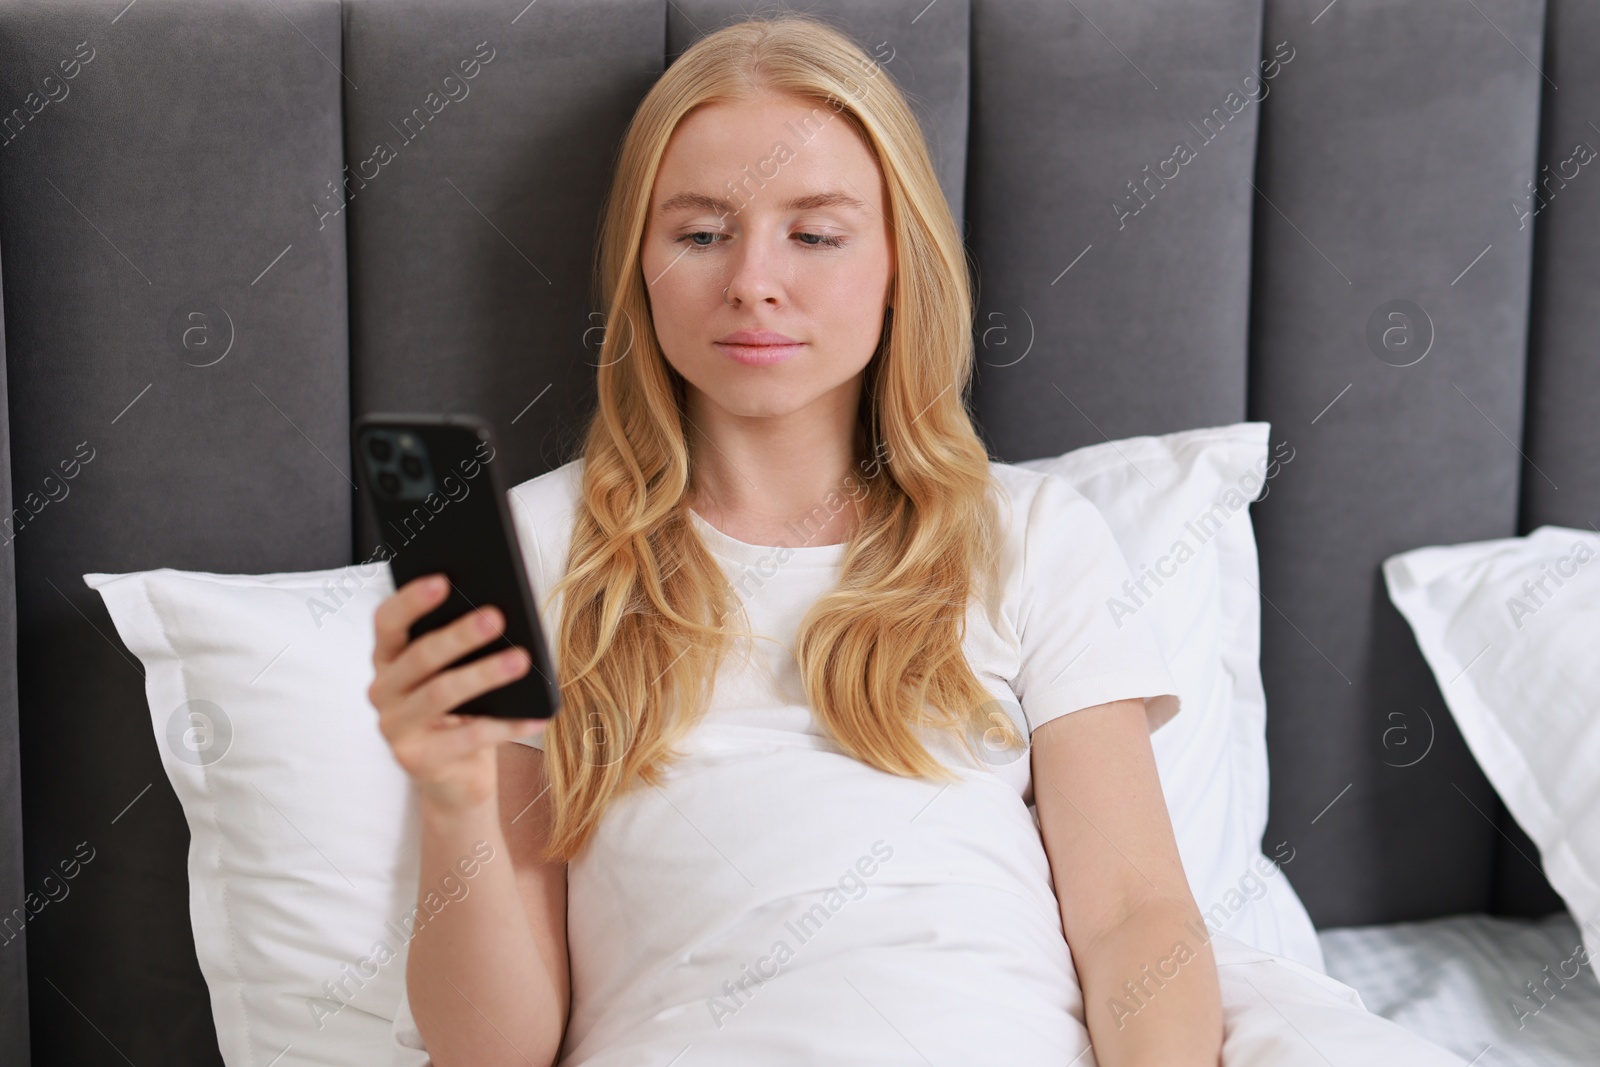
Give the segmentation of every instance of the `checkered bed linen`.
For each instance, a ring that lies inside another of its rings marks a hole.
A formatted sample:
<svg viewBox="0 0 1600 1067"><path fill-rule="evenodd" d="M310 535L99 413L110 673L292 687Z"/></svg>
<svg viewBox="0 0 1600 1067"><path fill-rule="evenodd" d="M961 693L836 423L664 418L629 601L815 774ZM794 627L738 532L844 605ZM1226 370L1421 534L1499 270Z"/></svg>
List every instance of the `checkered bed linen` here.
<svg viewBox="0 0 1600 1067"><path fill-rule="evenodd" d="M1357 989L1370 1012L1387 1017L1471 1061L1473 1067L1593 1067L1600 1062L1600 978L1583 951L1578 929L1568 913L1562 910L1538 920L1510 919L1473 913L1426 921L1319 930L1329 975Z"/></svg>

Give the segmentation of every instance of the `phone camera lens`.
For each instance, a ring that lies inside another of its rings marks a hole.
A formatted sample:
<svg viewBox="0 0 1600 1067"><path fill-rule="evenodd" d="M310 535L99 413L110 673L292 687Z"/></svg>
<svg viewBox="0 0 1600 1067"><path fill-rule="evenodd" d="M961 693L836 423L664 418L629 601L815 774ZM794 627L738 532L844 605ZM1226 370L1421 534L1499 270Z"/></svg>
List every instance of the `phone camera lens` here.
<svg viewBox="0 0 1600 1067"><path fill-rule="evenodd" d="M414 479L420 478L424 472L424 467L422 463L415 455L408 454L401 457L400 464L401 469L407 478Z"/></svg>
<svg viewBox="0 0 1600 1067"><path fill-rule="evenodd" d="M391 471L386 470L379 473L377 480L381 491L389 497L394 497L399 493L401 486L399 478Z"/></svg>
<svg viewBox="0 0 1600 1067"><path fill-rule="evenodd" d="M368 451L377 462L387 462L392 454L392 446L386 438L376 435L368 436Z"/></svg>

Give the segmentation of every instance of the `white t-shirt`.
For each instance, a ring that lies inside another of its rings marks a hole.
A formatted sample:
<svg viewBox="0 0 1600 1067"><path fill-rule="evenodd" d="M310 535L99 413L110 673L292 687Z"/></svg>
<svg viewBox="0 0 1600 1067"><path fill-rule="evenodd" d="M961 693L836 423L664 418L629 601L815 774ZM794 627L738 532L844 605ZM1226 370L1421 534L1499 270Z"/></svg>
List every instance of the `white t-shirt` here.
<svg viewBox="0 0 1600 1067"><path fill-rule="evenodd" d="M839 577L846 545L757 546L733 539L691 511L691 521L740 594L753 631L778 639L737 644L719 672L711 705L661 788L642 787L612 802L590 844L569 867L568 928L573 1004L560 1064L589 1067L821 1062L891 1064L999 1062L1060 1067L1087 1045L1077 984L1032 803L1029 753L993 749L976 765L955 740L924 731L930 750L963 776L950 786L888 774L848 756L824 734L806 699L792 648L802 613ZM1178 713L1177 691L1148 625L1137 616L1115 620L1106 606L1128 577L1126 562L1100 512L1061 477L999 463L990 466L1012 507L1001 562L1002 602L970 607L964 648L975 674L1025 734L1060 715L1121 698L1144 698L1152 730ZM545 611L543 596L564 573L582 460L517 485L509 497L546 633L554 634L561 602Z"/></svg>

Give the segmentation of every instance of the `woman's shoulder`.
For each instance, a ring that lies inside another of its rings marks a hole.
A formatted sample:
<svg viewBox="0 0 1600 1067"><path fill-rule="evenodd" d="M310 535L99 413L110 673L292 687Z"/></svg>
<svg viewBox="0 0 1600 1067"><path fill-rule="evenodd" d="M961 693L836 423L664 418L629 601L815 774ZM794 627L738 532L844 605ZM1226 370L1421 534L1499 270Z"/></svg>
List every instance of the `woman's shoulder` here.
<svg viewBox="0 0 1600 1067"><path fill-rule="evenodd" d="M989 465L991 473L997 484L1001 486L1014 501L1027 502L1038 489L1046 474L1042 471L1036 470L1012 463L990 460Z"/></svg>
<svg viewBox="0 0 1600 1067"><path fill-rule="evenodd" d="M575 512L581 489L582 461L581 457L513 486L507 493L513 518L527 556L541 574L534 580L542 589L564 570L566 549L570 541ZM556 564L555 573L545 573L545 568Z"/></svg>
<svg viewBox="0 0 1600 1067"><path fill-rule="evenodd" d="M1003 513L1002 522L1007 532L1007 552L1016 570L1030 572L1024 582L1043 578L1046 572L1072 566L1073 561L1110 564L1117 545L1102 510L1062 474L1031 463L1015 464L990 461L994 479L1001 491L1003 510L1009 510L1009 521Z"/></svg>
<svg viewBox="0 0 1600 1067"><path fill-rule="evenodd" d="M583 460L579 457L545 473L526 480L513 487L510 491L520 502L541 511L563 508L570 509L574 507L580 489Z"/></svg>

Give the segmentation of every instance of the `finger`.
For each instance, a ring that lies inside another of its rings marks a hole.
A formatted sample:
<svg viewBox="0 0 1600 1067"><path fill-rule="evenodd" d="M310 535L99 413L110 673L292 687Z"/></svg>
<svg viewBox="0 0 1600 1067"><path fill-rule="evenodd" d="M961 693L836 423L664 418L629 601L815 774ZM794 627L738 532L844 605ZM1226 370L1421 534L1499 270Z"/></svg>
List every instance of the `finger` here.
<svg viewBox="0 0 1600 1067"><path fill-rule="evenodd" d="M374 614L375 641L374 664L379 665L393 659L401 653L409 641L409 628L412 623L442 602L449 589L448 580L441 574L421 576L406 583L392 595L381 602Z"/></svg>
<svg viewBox="0 0 1600 1067"><path fill-rule="evenodd" d="M504 616L496 606L487 604L467 611L447 625L418 637L392 662L389 683L402 694L418 686L471 651L498 637L504 629Z"/></svg>
<svg viewBox="0 0 1600 1067"><path fill-rule="evenodd" d="M526 673L532 664L527 652L519 647L514 647L437 674L415 689L395 710L395 727L400 733L410 729L432 727L447 713L477 696L505 685Z"/></svg>

